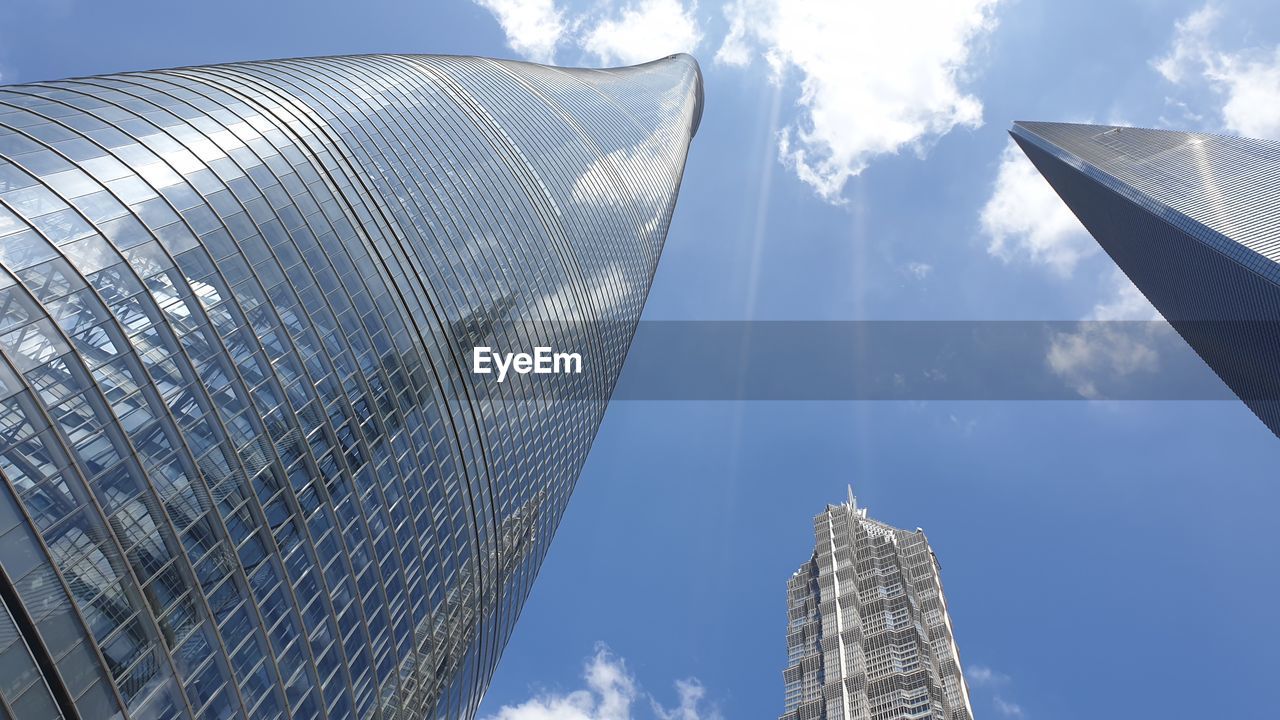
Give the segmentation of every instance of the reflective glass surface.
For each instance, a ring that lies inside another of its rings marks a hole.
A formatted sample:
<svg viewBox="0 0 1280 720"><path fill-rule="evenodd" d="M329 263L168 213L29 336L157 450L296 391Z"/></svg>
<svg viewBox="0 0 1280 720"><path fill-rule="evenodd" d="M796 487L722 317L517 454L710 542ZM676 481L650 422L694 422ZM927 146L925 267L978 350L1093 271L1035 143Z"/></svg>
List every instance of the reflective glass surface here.
<svg viewBox="0 0 1280 720"><path fill-rule="evenodd" d="M0 87L0 476L0 712L19 717L469 717L474 713L571 492L619 372L661 251L702 100L698 65L686 55L625 69L581 71L470 57L362 56L231 64ZM470 343L534 346L530 321L553 321L563 344L585 349L585 372L549 391L531 375L478 389L465 364Z"/></svg>
<svg viewBox="0 0 1280 720"><path fill-rule="evenodd" d="M1223 382L1275 433L1280 436L1280 266L1280 141L1194 133L1062 123L1018 122L1010 132L1026 154L1108 254Z"/></svg>

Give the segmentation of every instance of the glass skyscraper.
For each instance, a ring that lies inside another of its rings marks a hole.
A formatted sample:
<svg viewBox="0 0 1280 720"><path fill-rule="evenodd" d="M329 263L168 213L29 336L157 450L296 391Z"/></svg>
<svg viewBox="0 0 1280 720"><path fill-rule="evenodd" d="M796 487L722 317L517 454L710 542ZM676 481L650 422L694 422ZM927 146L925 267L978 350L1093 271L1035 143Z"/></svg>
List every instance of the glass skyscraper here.
<svg viewBox="0 0 1280 720"><path fill-rule="evenodd" d="M1196 352L1275 434L1280 435L1280 142L1206 134L1062 123L1018 122L1011 128L1012 137L1107 253Z"/></svg>
<svg viewBox="0 0 1280 720"><path fill-rule="evenodd" d="M685 54L622 70L565 69L471 57L383 55L228 64L0 87L0 574L0 715L21 718L431 718L473 716L573 487L623 362L663 244L703 98L698 64ZM469 373L467 351L479 343L524 350L546 337L583 355L584 372L548 384L530 375L480 383Z"/></svg>
<svg viewBox="0 0 1280 720"><path fill-rule="evenodd" d="M814 519L815 553L788 581L787 667L784 672L785 709L779 720L972 720L972 712L942 588L938 563L922 530L904 531L869 518L866 509L859 507L850 489L847 502L829 506Z"/></svg>

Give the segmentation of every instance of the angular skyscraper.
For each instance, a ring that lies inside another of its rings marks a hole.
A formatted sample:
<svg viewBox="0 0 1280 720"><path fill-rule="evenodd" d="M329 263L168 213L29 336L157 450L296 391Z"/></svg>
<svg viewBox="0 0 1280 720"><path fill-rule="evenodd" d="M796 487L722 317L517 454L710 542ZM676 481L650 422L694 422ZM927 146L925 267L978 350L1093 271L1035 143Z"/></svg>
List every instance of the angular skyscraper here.
<svg viewBox="0 0 1280 720"><path fill-rule="evenodd" d="M815 518L815 554L788 581L788 665L784 672L785 710L779 720L972 720L972 712L940 579L939 566L922 530L902 531L869 518L866 509L858 507L851 490L846 504L830 505Z"/></svg>
<svg viewBox="0 0 1280 720"><path fill-rule="evenodd" d="M314 58L142 72L0 88L0 588L0 717L433 718L473 716L567 502L617 378L661 251L703 97L697 63L682 54L628 69L572 70L470 57L386 56ZM468 370L468 347L481 342L528 351L535 342L532 320L552 322L556 342L583 354L584 371L550 386L520 375L499 384L478 381Z"/></svg>
<svg viewBox="0 0 1280 720"><path fill-rule="evenodd" d="M1106 252L1199 355L1275 434L1280 430L1280 142L1204 134L1077 124L1018 122L1011 129L1013 138Z"/></svg>

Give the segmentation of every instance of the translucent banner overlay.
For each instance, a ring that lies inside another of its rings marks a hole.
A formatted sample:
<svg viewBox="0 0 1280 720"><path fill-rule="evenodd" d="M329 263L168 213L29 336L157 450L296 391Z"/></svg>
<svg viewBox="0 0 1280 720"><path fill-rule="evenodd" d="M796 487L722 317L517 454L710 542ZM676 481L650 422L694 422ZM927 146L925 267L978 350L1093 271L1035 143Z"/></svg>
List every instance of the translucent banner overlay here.
<svg viewBox="0 0 1280 720"><path fill-rule="evenodd" d="M613 400L1217 400L1230 400L1236 397L1166 321L644 321L637 325L626 363L613 391ZM600 375L593 375L600 349L625 338L630 328L621 324L507 321L486 326L451 339L466 370L471 390L498 400L520 387L537 386L540 393L562 391L565 398L600 392ZM474 347L489 347L488 353L533 353L536 347L582 355L582 374L519 374L512 368L501 383L490 359L491 374L473 373ZM1268 322L1204 321L1179 325L1184 332L1224 324L1238 337L1278 337L1280 325ZM1253 399L1280 400L1280 390L1260 392L1276 396Z"/></svg>

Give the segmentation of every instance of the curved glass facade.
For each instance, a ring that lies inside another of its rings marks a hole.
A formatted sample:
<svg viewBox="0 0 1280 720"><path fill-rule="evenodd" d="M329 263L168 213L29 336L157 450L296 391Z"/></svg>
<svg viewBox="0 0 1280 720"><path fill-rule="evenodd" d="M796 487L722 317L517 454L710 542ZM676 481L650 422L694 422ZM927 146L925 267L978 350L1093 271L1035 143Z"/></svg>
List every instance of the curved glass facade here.
<svg viewBox="0 0 1280 720"><path fill-rule="evenodd" d="M371 56L286 60L123 74L0 88L0 502L0 713L23 718L466 717L473 715L568 499L618 375L661 251L703 96L697 64L684 54L636 67L606 70L564 69L471 57ZM552 321L557 343L583 349L585 373L557 380L554 394L533 375L481 387L469 376L467 350L482 341L514 348L534 345L531 321Z"/></svg>

